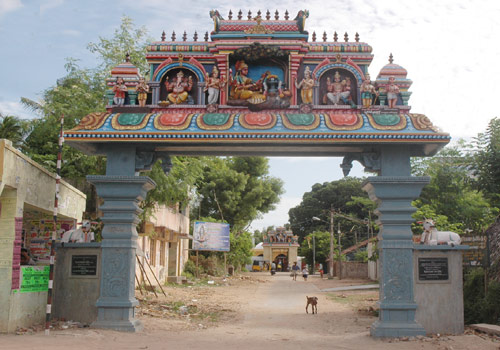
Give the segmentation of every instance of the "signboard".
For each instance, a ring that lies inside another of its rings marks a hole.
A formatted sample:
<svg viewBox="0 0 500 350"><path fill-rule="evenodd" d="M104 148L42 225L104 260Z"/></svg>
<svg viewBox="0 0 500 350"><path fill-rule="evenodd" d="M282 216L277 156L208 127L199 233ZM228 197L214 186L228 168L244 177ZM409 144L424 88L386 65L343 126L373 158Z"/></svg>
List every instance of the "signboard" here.
<svg viewBox="0 0 500 350"><path fill-rule="evenodd" d="M96 276L97 272L97 255L73 255L71 262L71 276Z"/></svg>
<svg viewBox="0 0 500 350"><path fill-rule="evenodd" d="M445 257L441 258L418 258L418 268L419 280L424 281L430 281L447 280L449 279L448 266L448 258Z"/></svg>
<svg viewBox="0 0 500 350"><path fill-rule="evenodd" d="M206 222L202 222L194 221L193 240L193 250L208 251L230 251L229 224Z"/></svg>
<svg viewBox="0 0 500 350"><path fill-rule="evenodd" d="M48 266L21 266L21 271L22 275L21 280L20 292L35 292L48 291L48 287L50 267Z"/></svg>
<svg viewBox="0 0 500 350"><path fill-rule="evenodd" d="M486 261L485 259L486 255L485 252L486 250L487 240L486 236L472 235L461 235L462 244L470 246L468 250L463 251L463 265L470 267L477 267L484 266Z"/></svg>

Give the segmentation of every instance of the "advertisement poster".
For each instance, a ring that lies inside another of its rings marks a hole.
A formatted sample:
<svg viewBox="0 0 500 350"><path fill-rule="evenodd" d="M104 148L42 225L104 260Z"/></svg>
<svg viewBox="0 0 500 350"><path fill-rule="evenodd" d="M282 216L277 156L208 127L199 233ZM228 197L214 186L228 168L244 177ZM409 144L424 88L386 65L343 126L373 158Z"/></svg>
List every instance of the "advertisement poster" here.
<svg viewBox="0 0 500 350"><path fill-rule="evenodd" d="M193 250L206 251L230 251L229 224L220 223L204 222L194 221L193 240Z"/></svg>
<svg viewBox="0 0 500 350"><path fill-rule="evenodd" d="M21 269L21 284L19 292L36 292L47 291L48 287L50 267L48 266L32 266L28 267L22 266Z"/></svg>

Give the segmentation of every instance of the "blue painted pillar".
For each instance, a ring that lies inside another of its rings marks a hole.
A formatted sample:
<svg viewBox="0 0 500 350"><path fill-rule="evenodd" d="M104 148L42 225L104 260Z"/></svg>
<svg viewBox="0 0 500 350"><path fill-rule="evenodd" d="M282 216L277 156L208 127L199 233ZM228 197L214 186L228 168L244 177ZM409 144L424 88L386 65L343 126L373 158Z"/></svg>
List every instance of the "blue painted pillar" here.
<svg viewBox="0 0 500 350"><path fill-rule="evenodd" d="M410 152L406 149L399 147L397 149L389 148L383 149L381 155L381 176L369 177L362 186L368 193L371 199L376 201L378 205L376 213L379 217L377 223L380 227L379 240L379 253L381 266L380 287L380 306L379 319L371 326L371 335L377 337L392 337L426 335L423 327L415 321L415 313L417 306L414 299L413 260L413 247L411 227L413 220L411 216L416 209L410 203L418 197L422 189L429 181L429 177L410 177Z"/></svg>
<svg viewBox="0 0 500 350"><path fill-rule="evenodd" d="M100 295L96 305L98 309L98 319L91 326L98 328L105 328L123 331L137 331L142 329L142 324L135 317L135 306L139 305L135 297L135 272L137 237L136 226L139 220L138 216L142 211L139 207L139 202L145 198L147 192L155 187L155 183L150 178L142 176L135 176L136 160L136 151L134 146L119 146L111 145L107 151L107 171L105 176L87 176L88 181L96 186L97 193L105 202L100 208L104 225L102 233L102 267Z"/></svg>

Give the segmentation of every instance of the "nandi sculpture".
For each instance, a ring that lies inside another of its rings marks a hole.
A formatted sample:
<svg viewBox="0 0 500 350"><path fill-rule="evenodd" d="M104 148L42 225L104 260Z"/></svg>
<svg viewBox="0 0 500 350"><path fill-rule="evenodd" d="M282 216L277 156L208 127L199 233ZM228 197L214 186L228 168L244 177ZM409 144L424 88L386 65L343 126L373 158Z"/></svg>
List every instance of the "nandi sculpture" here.
<svg viewBox="0 0 500 350"><path fill-rule="evenodd" d="M424 230L421 236L420 244L434 245L438 245L447 244L451 246L460 245L461 241L460 237L457 233L448 231L439 231L436 229L434 221L431 219L424 219L423 226Z"/></svg>

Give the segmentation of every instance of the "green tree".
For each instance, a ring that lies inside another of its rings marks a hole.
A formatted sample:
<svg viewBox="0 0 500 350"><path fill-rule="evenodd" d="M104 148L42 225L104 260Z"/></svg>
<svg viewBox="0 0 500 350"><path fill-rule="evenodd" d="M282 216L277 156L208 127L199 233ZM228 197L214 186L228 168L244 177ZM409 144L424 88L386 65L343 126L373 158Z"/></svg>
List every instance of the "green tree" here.
<svg viewBox="0 0 500 350"><path fill-rule="evenodd" d="M418 211L412 216L418 220L429 218L437 219L438 229L455 231L460 233L467 229L480 232L489 226L498 213L498 209L491 206L481 191L476 190L471 179L471 156L467 149L467 145L463 142L455 146L444 149L435 156L420 163L415 175L427 175L431 177L430 183L423 189L421 195L414 203ZM414 226L414 233L420 233L422 229Z"/></svg>
<svg viewBox="0 0 500 350"><path fill-rule="evenodd" d="M283 193L283 184L281 180L268 175L269 168L267 159L260 157L245 157L223 158L206 158L203 171L203 176L199 178L196 184L200 198L199 202L192 212L202 216L208 216L225 220L230 224L234 232L244 231L247 226L260 215L274 209L279 200L279 196Z"/></svg>
<svg viewBox="0 0 500 350"><path fill-rule="evenodd" d="M312 265L313 263L313 252L315 252L315 260L317 264L321 263L325 266L327 266L326 260L329 258L330 244L330 233L325 231L315 231L305 236L305 237L301 244L299 255L305 257L307 264ZM334 258L338 256L338 252L335 248L334 253ZM334 247L337 247L337 242L334 237ZM312 240L314 235L314 241Z"/></svg>
<svg viewBox="0 0 500 350"><path fill-rule="evenodd" d="M494 207L500 208L500 122L500 118L493 118L490 122L485 133L480 133L475 139L473 143L474 150L473 163L473 172L477 179L476 183L478 189L482 190L486 197Z"/></svg>
<svg viewBox="0 0 500 350"><path fill-rule="evenodd" d="M301 203L289 211L290 222L292 231L302 239L308 234L317 230L326 231L330 231L330 210L333 209L346 215L362 220L368 217L370 212L374 209L375 205L368 197L367 193L361 187L363 179L348 177L337 181L329 182L313 185L311 191L304 194ZM342 232L349 232L355 229L359 232L366 232L366 226L341 218L334 218L335 232L338 228L338 223L340 223ZM346 235L345 240L342 245L347 247L355 243L354 234ZM322 221L313 221L312 217L318 217Z"/></svg>
<svg viewBox="0 0 500 350"><path fill-rule="evenodd" d="M230 251L227 255L228 263L241 270L245 265L251 263L251 259L252 254L251 249L253 248L252 244L251 233L245 232L235 235L232 231L230 234Z"/></svg>

